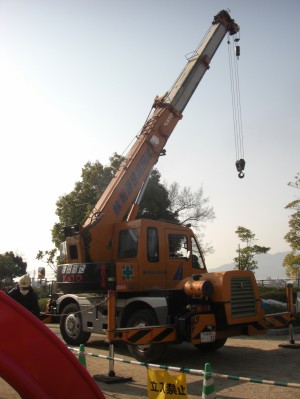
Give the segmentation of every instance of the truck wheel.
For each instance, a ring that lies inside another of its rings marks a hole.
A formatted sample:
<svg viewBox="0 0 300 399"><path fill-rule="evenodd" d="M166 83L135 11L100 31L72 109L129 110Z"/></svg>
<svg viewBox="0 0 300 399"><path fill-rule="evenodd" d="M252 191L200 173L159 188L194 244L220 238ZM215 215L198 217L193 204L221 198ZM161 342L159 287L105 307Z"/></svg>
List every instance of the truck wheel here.
<svg viewBox="0 0 300 399"><path fill-rule="evenodd" d="M194 346L199 350L203 352L213 352L223 347L225 344L227 340L227 338L223 338L225 339L217 339L216 341L208 343L198 344Z"/></svg>
<svg viewBox="0 0 300 399"><path fill-rule="evenodd" d="M133 357L139 361L147 363L157 361L162 355L167 347L167 343L156 343L158 344L138 345L127 345L130 353ZM133 313L129 318L127 323L127 327L138 327L153 326L158 325L158 321L154 312L148 309L142 309Z"/></svg>
<svg viewBox="0 0 300 399"><path fill-rule="evenodd" d="M63 338L66 343L72 345L78 345L86 343L90 337L91 333L85 332L82 329L82 321L79 307L76 303L72 303L64 307L62 311L62 315L60 319L60 331Z"/></svg>

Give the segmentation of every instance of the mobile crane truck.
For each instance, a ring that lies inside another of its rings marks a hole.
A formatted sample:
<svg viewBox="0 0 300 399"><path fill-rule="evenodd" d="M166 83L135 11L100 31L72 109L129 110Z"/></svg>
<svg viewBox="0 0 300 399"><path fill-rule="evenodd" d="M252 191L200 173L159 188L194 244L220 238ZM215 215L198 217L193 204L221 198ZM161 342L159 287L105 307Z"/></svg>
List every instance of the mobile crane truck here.
<svg viewBox="0 0 300 399"><path fill-rule="evenodd" d="M221 348L229 337L243 334L252 335L263 332L270 326L288 324L293 316L292 311L266 317L262 307L254 274L248 271L231 271L220 273L208 273L203 254L191 227L156 220L136 219L137 211L143 188L153 167L164 152L164 148L191 97L210 65L211 60L226 34L233 37L239 32L239 27L225 10L216 15L206 36L192 55L171 89L161 97L156 97L150 115L115 175L84 224L64 227L65 241L61 245L56 285L57 293L53 293L47 311L60 318L60 330L63 338L70 346L86 343L92 333L106 334L108 342L124 341L132 356L143 362L157 361L169 343L190 342L203 351L212 351Z"/></svg>

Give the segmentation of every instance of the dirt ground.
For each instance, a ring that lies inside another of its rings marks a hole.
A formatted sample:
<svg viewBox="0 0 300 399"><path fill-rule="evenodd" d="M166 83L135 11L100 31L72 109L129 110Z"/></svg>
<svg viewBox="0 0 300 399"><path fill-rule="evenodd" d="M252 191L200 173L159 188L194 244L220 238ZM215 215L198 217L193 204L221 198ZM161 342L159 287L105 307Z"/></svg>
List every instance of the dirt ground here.
<svg viewBox="0 0 300 399"><path fill-rule="evenodd" d="M289 344L290 335L274 335L268 334L254 337L240 337L230 338L222 349L214 353L202 354L192 345L187 344L174 346L170 345L161 364L199 370L203 370L205 363L210 363L214 373L240 377L253 378L270 381L300 384L300 349L279 348L279 344ZM214 377L215 390L217 398L252 399L276 399L280 398L289 399L300 399L300 388L294 388L277 386L273 384L246 382L239 380L234 381L227 378L223 379ZM97 382L105 397L119 399L148 398L147 383L147 369L143 366L135 365L114 361L113 368L116 376L131 377L133 381L114 384L107 384L103 382ZM109 360L100 358L88 356L86 360L88 370L92 376L99 375L108 376L109 368ZM187 374L187 387L189 399L199 399L202 394L203 376ZM103 341L103 336L93 335L85 348L87 352L109 356L108 347ZM4 380L0 379L0 399L19 399L20 397L14 389L7 384ZM119 344L115 349L114 357L133 361L128 355L127 348ZM47 325L56 335L60 336L58 325ZM300 335L296 329L294 339L296 344L300 344Z"/></svg>

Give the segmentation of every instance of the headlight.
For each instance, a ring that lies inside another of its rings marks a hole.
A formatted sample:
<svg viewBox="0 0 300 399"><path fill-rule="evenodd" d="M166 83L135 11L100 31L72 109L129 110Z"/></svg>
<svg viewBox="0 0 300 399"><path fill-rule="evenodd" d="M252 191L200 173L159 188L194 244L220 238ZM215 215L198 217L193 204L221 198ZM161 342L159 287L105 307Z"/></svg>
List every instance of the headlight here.
<svg viewBox="0 0 300 399"><path fill-rule="evenodd" d="M210 281L206 280L202 281L190 281L186 282L184 286L184 290L185 294L189 296L210 297L213 295L213 285Z"/></svg>

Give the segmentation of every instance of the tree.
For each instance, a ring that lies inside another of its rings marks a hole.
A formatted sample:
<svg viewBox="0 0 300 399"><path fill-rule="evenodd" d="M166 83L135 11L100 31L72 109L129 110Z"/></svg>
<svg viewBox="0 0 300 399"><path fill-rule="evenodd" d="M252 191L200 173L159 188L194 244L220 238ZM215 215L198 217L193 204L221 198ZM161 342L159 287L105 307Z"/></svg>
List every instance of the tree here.
<svg viewBox="0 0 300 399"><path fill-rule="evenodd" d="M214 210L209 204L209 198L204 196L204 192L202 187L193 193L190 187L184 187L182 190L177 182L173 182L170 186L169 191L169 198L171 203L170 208L173 214L177 214L180 221L183 225L189 223L195 228L197 228L199 222L206 222L215 218Z"/></svg>
<svg viewBox="0 0 300 399"><path fill-rule="evenodd" d="M255 234L250 230L242 226L238 226L235 232L237 235L240 241L246 244L243 248L240 248L240 244L236 252L238 253L238 257L234 258L234 262L236 263L235 268L239 270L243 270L254 271L257 267L257 261L254 260L254 256L260 254L266 254L271 248L253 244L255 240Z"/></svg>
<svg viewBox="0 0 300 399"><path fill-rule="evenodd" d="M182 224L189 224L194 228L194 232L197 236L198 240L200 243L204 254L214 253L211 243L204 242L203 224L214 219L215 215L213 208L209 204L209 198L204 196L204 191L202 187L193 193L190 187L185 187L181 189L177 182L172 182L168 190L170 202L171 202L170 210L177 215Z"/></svg>
<svg viewBox="0 0 300 399"><path fill-rule="evenodd" d="M283 262L283 266L285 267L287 276L292 277L298 277L300 270L300 199L296 199L288 204L285 208L292 211L292 212L289 218L289 225L290 231L283 237L289 244L291 248L291 252L286 255ZM294 182L289 182L288 185L296 189L300 189L300 174L298 173L295 177Z"/></svg>
<svg viewBox="0 0 300 399"><path fill-rule="evenodd" d="M179 223L178 215L176 211L175 212L171 210L171 203L168 191L164 185L160 183L161 175L157 169L153 169L143 196L141 202L137 217L142 218L158 220L167 220L167 221Z"/></svg>
<svg viewBox="0 0 300 399"><path fill-rule="evenodd" d="M59 248L60 243L64 240L62 228L65 226L75 224L81 224L85 221L100 197L113 177L123 158L117 154L115 152L110 159L110 166L103 166L100 162L96 161L93 165L91 162L86 163L82 171L80 181L76 182L73 191L60 197L56 203L56 214L59 218L59 222L55 224L52 230L52 240L57 248Z"/></svg>
<svg viewBox="0 0 300 399"><path fill-rule="evenodd" d="M26 273L27 265L27 263L23 261L22 257L14 254L11 250L10 252L5 252L4 254L0 254L0 281L1 285L2 285L8 282L8 283L12 283L13 279Z"/></svg>
<svg viewBox="0 0 300 399"><path fill-rule="evenodd" d="M55 247L54 249L45 251L39 250L36 256L36 259L42 261L48 265L56 275L56 266L57 260L56 253L57 255L57 250Z"/></svg>

